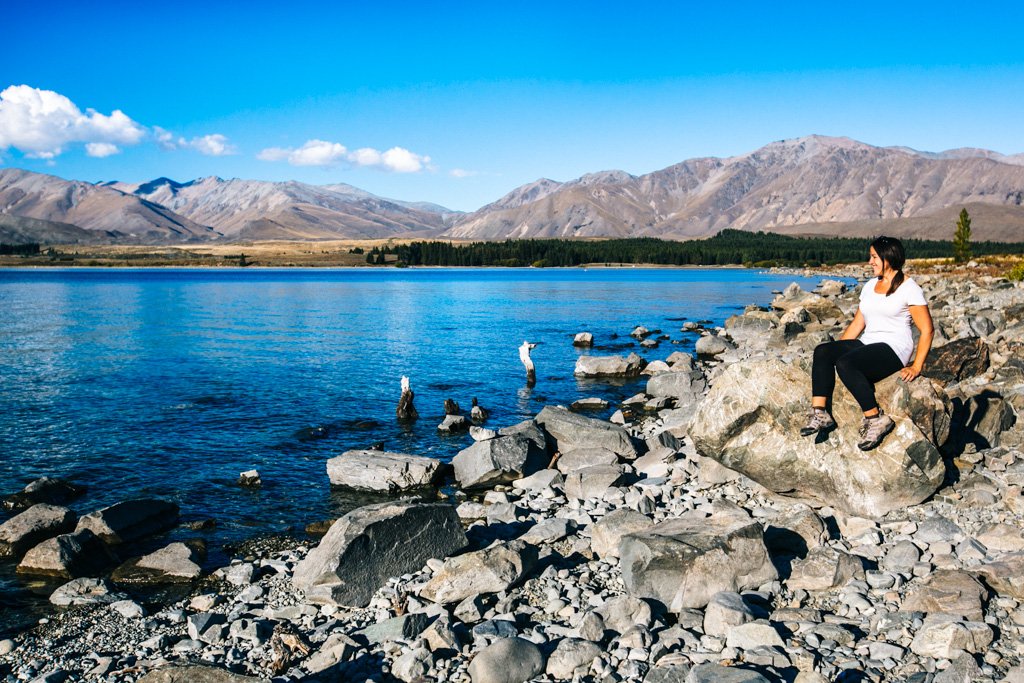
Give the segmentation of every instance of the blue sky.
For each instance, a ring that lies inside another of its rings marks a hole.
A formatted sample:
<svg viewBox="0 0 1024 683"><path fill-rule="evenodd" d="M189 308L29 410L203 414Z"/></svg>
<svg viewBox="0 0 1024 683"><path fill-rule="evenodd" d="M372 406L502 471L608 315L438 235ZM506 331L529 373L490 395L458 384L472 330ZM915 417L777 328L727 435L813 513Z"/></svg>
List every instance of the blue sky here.
<svg viewBox="0 0 1024 683"><path fill-rule="evenodd" d="M237 3L8 3L4 10L0 89L25 85L0 99L0 160L2 164L84 180L145 180L164 175L181 181L204 175L356 185L378 194L472 210L540 176L564 181L588 172L619 168L638 175L696 156L727 156L751 151L771 141L811 134L844 135L875 145L904 145L930 151L969 146L1009 153L1024 152L1024 53L1020 38L1024 7L1021 3L859 3L855 8L826 3L730 3L715 7L693 3L324 3Z"/></svg>

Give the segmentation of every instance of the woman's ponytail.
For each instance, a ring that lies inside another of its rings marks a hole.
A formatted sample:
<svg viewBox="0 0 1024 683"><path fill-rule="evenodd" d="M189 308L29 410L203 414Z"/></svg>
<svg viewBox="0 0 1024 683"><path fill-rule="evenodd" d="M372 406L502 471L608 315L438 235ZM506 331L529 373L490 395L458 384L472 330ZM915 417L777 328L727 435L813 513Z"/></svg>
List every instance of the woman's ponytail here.
<svg viewBox="0 0 1024 683"><path fill-rule="evenodd" d="M889 288L886 294L888 296L894 293L904 281L905 277L902 270L898 270L893 278Z"/></svg>

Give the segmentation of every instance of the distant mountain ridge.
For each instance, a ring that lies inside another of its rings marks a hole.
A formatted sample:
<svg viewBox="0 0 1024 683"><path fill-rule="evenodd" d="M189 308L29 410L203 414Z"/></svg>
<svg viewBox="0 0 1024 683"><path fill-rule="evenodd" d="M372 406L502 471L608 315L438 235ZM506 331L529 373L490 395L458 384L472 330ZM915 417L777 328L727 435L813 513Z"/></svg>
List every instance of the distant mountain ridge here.
<svg viewBox="0 0 1024 683"><path fill-rule="evenodd" d="M984 150L953 150L935 155L902 148L878 148L846 138L810 136L772 143L750 153L734 157L693 159L638 177L618 170L586 175L564 183L543 179L523 186L462 219L443 236L465 239L646 236L681 239L709 236L725 228L774 231L812 223L817 233L829 232L828 226L868 221L891 224L968 204L1000 205L1013 208L996 227L977 226L978 239L1024 240L1024 155L1006 156Z"/></svg>
<svg viewBox="0 0 1024 683"><path fill-rule="evenodd" d="M387 199L343 183L318 186L293 181L279 182L208 177L182 182L163 177L142 183L107 182L94 185L16 169L0 169L0 230L0 240L33 235L42 243L98 241L159 244L202 241L363 239L392 237L475 239L603 237L649 236L680 240L710 236L725 228L838 235L887 233L931 238L962 205L980 213L974 227L976 240L1024 241L1024 154L1006 155L984 149L962 148L932 154L903 147L876 147L847 138L814 135L772 143L742 156L694 158L642 176L617 170L589 173L566 183L544 178L521 186L470 214L453 211L435 204ZM14 221L12 217L35 219L38 223Z"/></svg>

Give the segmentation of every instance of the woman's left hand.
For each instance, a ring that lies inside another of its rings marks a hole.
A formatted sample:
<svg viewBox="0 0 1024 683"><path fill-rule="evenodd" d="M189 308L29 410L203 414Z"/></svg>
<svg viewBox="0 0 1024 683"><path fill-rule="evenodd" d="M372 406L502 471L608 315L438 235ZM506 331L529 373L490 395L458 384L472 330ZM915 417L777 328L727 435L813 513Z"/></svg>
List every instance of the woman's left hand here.
<svg viewBox="0 0 1024 683"><path fill-rule="evenodd" d="M907 366L900 371L900 376L904 381L909 382L917 378L920 374L920 370L919 370L913 366Z"/></svg>

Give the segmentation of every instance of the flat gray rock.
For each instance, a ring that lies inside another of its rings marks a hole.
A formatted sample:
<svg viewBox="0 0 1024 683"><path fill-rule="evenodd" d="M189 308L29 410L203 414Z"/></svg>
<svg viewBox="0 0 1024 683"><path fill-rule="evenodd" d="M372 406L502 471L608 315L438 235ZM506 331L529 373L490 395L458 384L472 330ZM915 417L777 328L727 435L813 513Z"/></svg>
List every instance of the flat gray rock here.
<svg viewBox="0 0 1024 683"><path fill-rule="evenodd" d="M724 591L736 592L757 587L777 578L777 573L768 555L760 523L734 514L720 514L704 519L678 519L660 523L646 530L624 536L620 543L620 565L626 589L631 595L658 600L673 612L685 608L704 608L715 594Z"/></svg>
<svg viewBox="0 0 1024 683"><path fill-rule="evenodd" d="M883 409L897 424L878 449L864 453L857 448L862 412L841 383L836 386L833 414L839 426L825 441L799 436L809 405L810 378L803 368L777 359L740 361L725 368L698 408L688 430L698 452L776 492L822 502L849 514L872 518L922 502L940 486L946 470L936 444L942 442L949 429L950 403L940 385L922 377L909 384L891 377L877 384L875 392Z"/></svg>
<svg viewBox="0 0 1024 683"><path fill-rule="evenodd" d="M614 356L582 356L577 359L574 374L579 377L638 377L645 365L645 361L638 355L632 352L628 357Z"/></svg>
<svg viewBox="0 0 1024 683"><path fill-rule="evenodd" d="M605 448L628 460L634 460L639 454L635 445L623 427L605 421L576 414L562 407L545 406L537 416L535 420L555 442L557 450L564 453L577 448Z"/></svg>
<svg viewBox="0 0 1024 683"><path fill-rule="evenodd" d="M627 484L635 479L631 468L625 465L594 465L573 471L565 478L564 491L567 498L580 500L601 499L610 488Z"/></svg>
<svg viewBox="0 0 1024 683"><path fill-rule="evenodd" d="M197 579L202 575L200 553L194 548L180 542L175 542L149 554L129 561L118 567L111 576L114 581L121 584L149 584L186 583Z"/></svg>
<svg viewBox="0 0 1024 683"><path fill-rule="evenodd" d="M940 619L928 618L915 636L910 647L911 651L920 656L938 659L955 659L966 653L982 653L993 640L994 634L990 626L983 622L975 621L961 621L955 618L943 615Z"/></svg>
<svg viewBox="0 0 1024 683"><path fill-rule="evenodd" d="M17 558L32 547L47 539L73 530L78 517L68 508L43 503L39 503L25 510L0 525L0 558Z"/></svg>
<svg viewBox="0 0 1024 683"><path fill-rule="evenodd" d="M138 679L138 683L269 683L269 679L239 675L223 669L210 666L198 665L171 665L151 671Z"/></svg>
<svg viewBox="0 0 1024 683"><path fill-rule="evenodd" d="M987 595L987 589L976 579L966 572L953 570L936 570L925 581L908 589L901 605L902 611L916 611L932 614L942 614L959 616L970 620L981 621L984 617L984 605Z"/></svg>
<svg viewBox="0 0 1024 683"><path fill-rule="evenodd" d="M704 614L703 627L705 634L715 636L726 636L732 628L755 620L756 616L750 606L746 604L739 593L726 591L715 594L708 604Z"/></svg>
<svg viewBox="0 0 1024 683"><path fill-rule="evenodd" d="M86 515L79 520L76 530L88 529L108 544L118 544L133 541L174 527L178 521L179 508L175 503L157 499L135 499L121 502Z"/></svg>
<svg viewBox="0 0 1024 683"><path fill-rule="evenodd" d="M572 638L564 638L558 642L553 652L549 655L545 672L556 680L572 680L575 672L583 666L585 672L597 657L603 652L602 648L595 643L588 640Z"/></svg>
<svg viewBox="0 0 1024 683"><path fill-rule="evenodd" d="M712 663L706 663L693 667L687 676L686 683L770 683L769 679L753 670L730 667Z"/></svg>
<svg viewBox="0 0 1024 683"><path fill-rule="evenodd" d="M327 461L327 473L332 486L393 493L432 486L440 475L442 463L436 459L419 456L369 450L351 450Z"/></svg>
<svg viewBox="0 0 1024 683"><path fill-rule="evenodd" d="M843 586L853 579L864 579L865 575L860 558L828 546L820 546L810 550L805 558L793 560L792 573L786 583L791 590L801 589L811 591L824 591Z"/></svg>
<svg viewBox="0 0 1024 683"><path fill-rule="evenodd" d="M469 666L472 683L524 683L544 672L544 658L539 648L531 642L518 638L499 638L493 643L482 649L473 659Z"/></svg>
<svg viewBox="0 0 1024 683"><path fill-rule="evenodd" d="M420 591L419 595L437 603L446 604L457 603L469 598L486 593L497 593L505 590L521 581L536 565L538 554L537 548L519 540L496 544L488 548L447 559L442 567Z"/></svg>
<svg viewBox="0 0 1024 683"><path fill-rule="evenodd" d="M682 370L672 371L655 374L649 379L644 393L654 397L665 397L675 399L678 406L694 404L708 387L703 374L698 370Z"/></svg>
<svg viewBox="0 0 1024 683"><path fill-rule="evenodd" d="M606 448L600 447L581 447L562 452L555 464L556 468L565 475L577 470L596 465L614 465L618 463L619 459L616 453Z"/></svg>
<svg viewBox="0 0 1024 683"><path fill-rule="evenodd" d="M306 593L306 599L314 603L365 606L375 592L391 577L419 570L430 558L442 558L465 547L468 542L454 508L446 503L430 504L413 501L399 501L361 507L348 513L335 522L319 544L296 566L293 576L293 585Z"/></svg>
<svg viewBox="0 0 1024 683"><path fill-rule="evenodd" d="M627 508L622 508L610 512L590 527L591 535L591 549L599 558L619 557L619 544L623 536L648 529L656 524L651 518L637 511Z"/></svg>
<svg viewBox="0 0 1024 683"><path fill-rule="evenodd" d="M49 599L52 604L59 606L75 606L99 604L110 604L126 599L126 595L114 592L113 586L104 579L83 577L71 580L54 590Z"/></svg>

